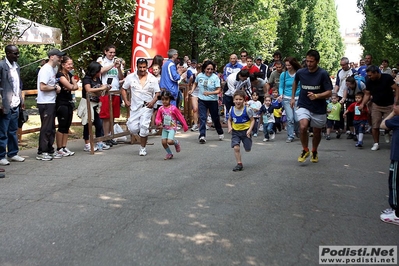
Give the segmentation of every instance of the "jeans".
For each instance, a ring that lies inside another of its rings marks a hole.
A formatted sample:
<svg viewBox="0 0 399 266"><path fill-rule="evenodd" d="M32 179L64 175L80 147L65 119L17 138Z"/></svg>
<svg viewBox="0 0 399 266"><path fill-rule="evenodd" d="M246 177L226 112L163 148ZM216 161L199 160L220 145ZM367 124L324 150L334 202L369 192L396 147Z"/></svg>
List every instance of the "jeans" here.
<svg viewBox="0 0 399 266"><path fill-rule="evenodd" d="M0 117L0 159L6 158L6 152L8 157L12 157L18 154L19 149L18 145L18 141L17 134L18 127L19 107L15 108L11 108L8 114L1 114Z"/></svg>
<svg viewBox="0 0 399 266"><path fill-rule="evenodd" d="M264 121L263 125L263 129L264 137L267 139L269 139L269 134L274 134L273 128L274 124L275 123L269 122L271 123L265 123Z"/></svg>
<svg viewBox="0 0 399 266"><path fill-rule="evenodd" d="M291 108L290 103L290 99L283 99L283 107L285 111L287 120L287 132L288 138L293 139L294 139L294 132L298 132L299 128L298 118L294 109L295 109L297 105L297 101L296 99L294 108Z"/></svg>
<svg viewBox="0 0 399 266"><path fill-rule="evenodd" d="M260 118L254 118L254 124L252 132L253 134L257 134L258 133L259 121Z"/></svg>
<svg viewBox="0 0 399 266"><path fill-rule="evenodd" d="M218 109L218 101L204 101L200 99L198 101L199 108L198 106L200 124L199 131L200 137L204 136L205 138L206 134L207 112L208 109L210 114L211 115L212 121L218 134L219 135L223 134L223 130L221 125L220 120Z"/></svg>
<svg viewBox="0 0 399 266"><path fill-rule="evenodd" d="M99 115L95 109L98 107L96 106L94 106L92 112L92 113L94 116L93 122L92 125L94 125L95 129L95 134L96 138L104 136L102 121L99 116ZM87 123L83 128L83 136L84 140L89 140L89 123Z"/></svg>

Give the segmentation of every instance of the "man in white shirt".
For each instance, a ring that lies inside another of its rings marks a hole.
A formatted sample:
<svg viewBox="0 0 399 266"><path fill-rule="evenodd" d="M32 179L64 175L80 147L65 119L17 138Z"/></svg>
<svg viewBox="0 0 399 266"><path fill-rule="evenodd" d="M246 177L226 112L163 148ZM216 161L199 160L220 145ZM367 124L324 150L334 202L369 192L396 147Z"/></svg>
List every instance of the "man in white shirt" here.
<svg viewBox="0 0 399 266"><path fill-rule="evenodd" d="M115 57L116 53L116 47L113 45L108 45L104 50L104 56L98 58L96 61L102 65L101 74L103 75L101 76L102 84L108 84L109 81L111 86L110 91L119 91L120 87L120 83L124 78L121 61L120 59ZM111 132L110 110L110 106L109 95L100 96L100 100L102 104L99 116L102 119L103 123L104 136L108 136ZM110 98L112 99L113 118L119 118L120 114L120 105L121 103L119 95L114 95ZM106 141L106 144L112 146L117 144L117 142L111 139L111 140Z"/></svg>
<svg viewBox="0 0 399 266"><path fill-rule="evenodd" d="M139 134L141 147L140 146L139 156L146 156L147 154L146 147L151 119L153 112L153 108L160 94L160 90L157 78L147 71L148 67L148 61L142 57L137 60L137 71L127 76L121 90L121 94L126 106L130 108L130 116L126 124L129 130L133 134ZM127 90L131 89L131 99L127 100Z"/></svg>
<svg viewBox="0 0 399 266"><path fill-rule="evenodd" d="M56 75L61 59L66 53L56 49L51 49L48 53L49 61L44 65L43 65L38 74L37 83L38 96L37 97L37 108L38 106L41 122L41 126L39 140L38 154L36 158L37 160L48 161L53 159L58 159L62 158L62 155L54 152L53 144L54 144L56 130L55 126L56 108L56 96L61 90L61 88L56 80ZM53 156L49 155L53 153Z"/></svg>
<svg viewBox="0 0 399 266"><path fill-rule="evenodd" d="M19 151L17 133L18 127L19 107L23 105L21 90L20 69L17 63L19 56L19 51L17 47L13 45L6 45L5 50L6 56L4 60L0 61L0 165L8 165L10 164L9 160L14 161L22 162L26 159L18 155ZM0 179L6 176L2 173L0 173ZM0 172L4 172L4 169L0 169ZM7 154L8 160L6 157Z"/></svg>

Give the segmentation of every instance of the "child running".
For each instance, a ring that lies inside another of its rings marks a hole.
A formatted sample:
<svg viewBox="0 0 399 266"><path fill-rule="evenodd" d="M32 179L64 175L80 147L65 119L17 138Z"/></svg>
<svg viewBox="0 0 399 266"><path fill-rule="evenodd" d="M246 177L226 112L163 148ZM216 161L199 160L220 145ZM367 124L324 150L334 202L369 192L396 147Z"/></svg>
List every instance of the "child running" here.
<svg viewBox="0 0 399 266"><path fill-rule="evenodd" d="M330 134L332 129L336 129L336 138L339 139L341 135L340 125L340 121L341 103L338 102L338 95L334 93L333 93L331 97L331 101L327 106L327 113L326 134L326 140L331 140Z"/></svg>
<svg viewBox="0 0 399 266"><path fill-rule="evenodd" d="M173 158L173 154L170 149L169 145L174 145L177 153L181 151L180 142L175 139L175 135L177 128L177 121L181 121L180 122L183 126L184 133L188 130L188 126L186 122L179 109L175 106L170 103L174 99L172 95L169 91L163 91L161 94L162 106L158 110L155 121L156 125L163 127L162 134L162 144L167 153L166 157L163 159L168 160Z"/></svg>
<svg viewBox="0 0 399 266"><path fill-rule="evenodd" d="M252 94L252 100L249 100L247 103L248 107L251 108L254 113L254 125L252 133L253 133L253 137L257 137L258 133L259 120L260 116L257 113L260 109L262 105L262 104L258 99L259 97L258 92L254 91Z"/></svg>
<svg viewBox="0 0 399 266"><path fill-rule="evenodd" d="M355 96L355 102L350 105L347 109L344 114L344 118L350 111L350 113L354 113L354 117L353 124L355 128L356 135L358 140L355 146L360 148L363 147L363 139L365 131L365 127L367 123L368 119L368 110L366 105L364 106L362 110L359 110L358 106L362 103L364 94L363 92L357 92Z"/></svg>
<svg viewBox="0 0 399 266"><path fill-rule="evenodd" d="M248 152L251 150L252 144L251 133L254 126L254 122L253 113L252 109L244 105L246 94L244 91L240 90L234 93L233 97L233 101L235 106L232 106L229 113L228 126L228 133L232 132L231 143L231 147L234 148L234 152L237 164L233 169L233 171L239 171L243 170L243 166L241 158L240 147L241 140L242 141L245 151Z"/></svg>
<svg viewBox="0 0 399 266"><path fill-rule="evenodd" d="M257 113L263 115L263 129L264 137L263 142L268 142L270 138L272 141L275 137L275 133L273 129L275 121L274 113L274 109L279 108L281 108L281 103L280 101L279 106L273 106L271 105L272 99L270 95L264 97L264 105L259 109L261 110Z"/></svg>

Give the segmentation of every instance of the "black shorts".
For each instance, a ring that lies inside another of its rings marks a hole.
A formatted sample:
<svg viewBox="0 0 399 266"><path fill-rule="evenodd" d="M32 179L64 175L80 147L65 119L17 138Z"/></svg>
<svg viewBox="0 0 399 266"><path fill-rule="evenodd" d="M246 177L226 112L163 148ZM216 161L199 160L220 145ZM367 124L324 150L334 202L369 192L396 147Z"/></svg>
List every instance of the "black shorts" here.
<svg viewBox="0 0 399 266"><path fill-rule="evenodd" d="M252 146L252 138L249 138L246 134L247 130L234 130L233 128L232 132L231 143L231 147L233 148L238 145L239 146L242 141L244 148L247 152L251 150Z"/></svg>

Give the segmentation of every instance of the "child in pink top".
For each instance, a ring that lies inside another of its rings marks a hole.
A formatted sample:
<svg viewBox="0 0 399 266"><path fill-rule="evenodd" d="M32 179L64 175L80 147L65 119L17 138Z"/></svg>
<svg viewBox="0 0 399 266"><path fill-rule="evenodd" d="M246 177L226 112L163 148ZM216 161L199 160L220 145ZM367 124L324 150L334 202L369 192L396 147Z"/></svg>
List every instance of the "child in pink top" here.
<svg viewBox="0 0 399 266"><path fill-rule="evenodd" d="M177 129L177 120L182 124L184 132L188 131L188 126L184 118L179 109L175 106L171 104L171 100L175 99L169 91L164 91L161 93L162 105L158 110L155 120L157 126L163 127L162 134L162 144L165 149L167 153L165 160L171 159L173 158L173 154L168 145L175 145L176 152L180 152L181 149L179 141L175 139L175 133Z"/></svg>

